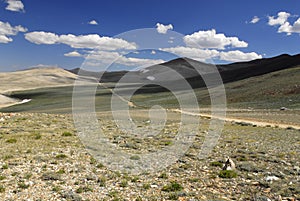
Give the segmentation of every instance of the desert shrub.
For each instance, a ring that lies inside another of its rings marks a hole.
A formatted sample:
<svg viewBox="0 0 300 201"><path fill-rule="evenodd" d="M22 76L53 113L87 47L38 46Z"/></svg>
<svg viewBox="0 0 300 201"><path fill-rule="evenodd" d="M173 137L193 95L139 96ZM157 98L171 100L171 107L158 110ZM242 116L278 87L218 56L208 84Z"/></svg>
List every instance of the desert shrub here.
<svg viewBox="0 0 300 201"><path fill-rule="evenodd" d="M79 187L76 191L76 193L80 193L78 194L85 192L93 192L93 189L91 187L85 186L83 187Z"/></svg>
<svg viewBox="0 0 300 201"><path fill-rule="evenodd" d="M53 186L52 191L55 192L60 192L61 190L62 189L58 186Z"/></svg>
<svg viewBox="0 0 300 201"><path fill-rule="evenodd" d="M3 164L2 169L8 169L10 167L6 164Z"/></svg>
<svg viewBox="0 0 300 201"><path fill-rule="evenodd" d="M131 156L130 159L133 160L140 160L140 157L137 155L133 155L135 156Z"/></svg>
<svg viewBox="0 0 300 201"><path fill-rule="evenodd" d="M150 189L151 185L150 187L150 184L146 183L144 185L143 183L143 187L142 185L143 189L148 190L146 189Z"/></svg>
<svg viewBox="0 0 300 201"><path fill-rule="evenodd" d="M178 200L179 197L178 194L174 193L172 193L169 195L169 199L172 200Z"/></svg>
<svg viewBox="0 0 300 201"><path fill-rule="evenodd" d="M171 192L179 191L183 189L182 185L181 185L178 183L174 181L175 182L171 182L170 184L163 186L162 191Z"/></svg>
<svg viewBox="0 0 300 201"><path fill-rule="evenodd" d="M37 140L41 139L42 138L41 134L37 134L39 133L35 134L34 135L34 139Z"/></svg>
<svg viewBox="0 0 300 201"><path fill-rule="evenodd" d="M219 177L224 178L233 178L237 177L237 173L235 171L231 170L221 170L219 173Z"/></svg>
<svg viewBox="0 0 300 201"><path fill-rule="evenodd" d="M22 182L18 184L18 188L25 189L26 189L30 186L28 185L23 182Z"/></svg>
<svg viewBox="0 0 300 201"><path fill-rule="evenodd" d="M223 163L218 161L213 161L215 162L211 162L210 165L216 167L223 167Z"/></svg>
<svg viewBox="0 0 300 201"><path fill-rule="evenodd" d="M63 159L68 157L64 154L59 154L54 157L57 159Z"/></svg>
<svg viewBox="0 0 300 201"><path fill-rule="evenodd" d="M65 170L63 169L58 170L56 173L59 174L65 174Z"/></svg>
<svg viewBox="0 0 300 201"><path fill-rule="evenodd" d="M105 177L101 177L97 179L99 180L97 182L99 183L100 187L105 187L106 185L106 178Z"/></svg>
<svg viewBox="0 0 300 201"><path fill-rule="evenodd" d="M139 179L139 177L137 176L135 176L131 178L131 182L137 182Z"/></svg>
<svg viewBox="0 0 300 201"><path fill-rule="evenodd" d="M121 187L127 187L128 185L128 181L126 180L122 180L120 184Z"/></svg>
<svg viewBox="0 0 300 201"><path fill-rule="evenodd" d="M63 134L61 135L65 137L72 136L74 135L70 132L64 131L66 132L61 133Z"/></svg>
<svg viewBox="0 0 300 201"><path fill-rule="evenodd" d="M169 178L168 177L168 176L164 171L162 174L161 172L161 176L160 174L158 178L165 179Z"/></svg>
<svg viewBox="0 0 300 201"><path fill-rule="evenodd" d="M16 143L17 141L17 139L13 138L6 140L7 143Z"/></svg>
<svg viewBox="0 0 300 201"><path fill-rule="evenodd" d="M1 185L0 186L0 193L4 193L5 191L5 187Z"/></svg>

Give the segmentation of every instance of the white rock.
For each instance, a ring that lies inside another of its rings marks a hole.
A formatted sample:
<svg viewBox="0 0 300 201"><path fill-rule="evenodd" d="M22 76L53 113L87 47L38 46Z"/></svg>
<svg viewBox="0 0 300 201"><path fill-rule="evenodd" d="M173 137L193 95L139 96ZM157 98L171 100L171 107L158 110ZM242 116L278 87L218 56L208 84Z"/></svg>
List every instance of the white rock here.
<svg viewBox="0 0 300 201"><path fill-rule="evenodd" d="M158 186L154 184L151 184L150 187L153 188L158 188Z"/></svg>
<svg viewBox="0 0 300 201"><path fill-rule="evenodd" d="M147 76L147 79L151 81L155 80L155 77L153 76Z"/></svg>
<svg viewBox="0 0 300 201"><path fill-rule="evenodd" d="M279 178L275 176L268 176L264 179L267 181L274 181L279 180Z"/></svg>

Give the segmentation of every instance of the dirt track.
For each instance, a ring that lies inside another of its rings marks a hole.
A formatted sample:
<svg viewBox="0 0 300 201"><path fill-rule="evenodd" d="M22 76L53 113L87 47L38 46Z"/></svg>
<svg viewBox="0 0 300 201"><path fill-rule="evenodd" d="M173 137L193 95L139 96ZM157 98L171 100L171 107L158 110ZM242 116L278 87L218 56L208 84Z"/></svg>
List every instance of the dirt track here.
<svg viewBox="0 0 300 201"><path fill-rule="evenodd" d="M262 127L267 127L267 126L271 127L288 128L300 129L300 127L299 125L287 124L275 123L263 121L257 120L253 120L238 118L224 117L226 118L214 116L214 118L215 118L227 121L228 122L234 122L244 124L250 124ZM188 115L197 116L208 118L212 118L213 116L209 114L199 113L188 112L177 109L173 109L172 111L177 112Z"/></svg>
<svg viewBox="0 0 300 201"><path fill-rule="evenodd" d="M291 128L300 130L300 125L293 124L289 124L273 122L269 122L262 120L256 119L258 120L252 120L241 118L223 117L213 116L209 114L205 113L197 113L189 112L178 109L172 109L169 111L176 112L177 112L188 115L197 116L207 118L215 118L223 120L227 122L233 122L243 124L247 124L255 126L266 127L270 127L287 128ZM127 103L129 107L139 108L140 107L133 102L125 99L119 95L115 93L112 89L105 87L105 85L101 84L102 87L109 89L112 94L117 96L118 97L123 101Z"/></svg>

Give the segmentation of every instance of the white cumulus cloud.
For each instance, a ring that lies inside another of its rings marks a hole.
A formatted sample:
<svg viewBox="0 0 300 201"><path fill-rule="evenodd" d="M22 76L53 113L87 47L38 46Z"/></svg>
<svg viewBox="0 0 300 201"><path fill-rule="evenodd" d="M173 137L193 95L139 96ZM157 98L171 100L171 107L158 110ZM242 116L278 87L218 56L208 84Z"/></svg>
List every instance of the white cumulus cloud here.
<svg viewBox="0 0 300 201"><path fill-rule="evenodd" d="M278 32L281 33L287 33L287 35L291 35L293 33L300 33L300 18L298 18L293 24L292 26L289 22L286 22L278 28Z"/></svg>
<svg viewBox="0 0 300 201"><path fill-rule="evenodd" d="M225 52L226 51L219 52L218 50L204 49L185 47L181 46L179 47L165 48L161 48L160 50L172 53L177 55L181 57L187 57L196 60L204 62L211 59L219 59L224 61L235 62L248 61L262 58L262 55L260 55L254 52L246 53L243 52L238 50Z"/></svg>
<svg viewBox="0 0 300 201"><path fill-rule="evenodd" d="M98 25L98 22L96 20L92 20L88 22L88 24L93 25Z"/></svg>
<svg viewBox="0 0 300 201"><path fill-rule="evenodd" d="M162 25L164 24L157 23L156 26L157 32L162 34L166 34L168 30L173 30L173 25L172 24L166 25Z"/></svg>
<svg viewBox="0 0 300 201"><path fill-rule="evenodd" d="M226 46L239 47L239 48L248 46L248 43L245 42L240 40L236 37L228 37L223 34L224 33L216 33L216 32L217 31L215 29L204 31L200 31L193 33L194 34L184 36L184 41L188 47L201 48L223 49L225 49Z"/></svg>
<svg viewBox="0 0 300 201"><path fill-rule="evenodd" d="M13 39L8 37L4 35L0 35L0 43L8 43L13 41Z"/></svg>
<svg viewBox="0 0 300 201"><path fill-rule="evenodd" d="M142 58L128 57L117 52L112 51L92 50L91 50L86 52L86 54L81 54L76 51L70 52L65 54L65 56L72 57L81 57L86 59L85 64L85 65L95 67L101 68L106 67L113 63L118 64L119 64L130 67L141 67L154 65L159 64L165 62L165 60L159 59L152 59Z"/></svg>
<svg viewBox="0 0 300 201"><path fill-rule="evenodd" d="M104 64L109 64L114 63L121 64L127 66L139 67L144 66L148 66L158 64L165 62L164 60L160 59L151 59L143 58L127 57L118 53L119 52L99 51L89 51L89 54L85 56L87 60L87 61L94 62L96 65L97 66L97 62L94 61L101 61L98 64L100 66Z"/></svg>
<svg viewBox="0 0 300 201"><path fill-rule="evenodd" d="M25 39L33 43L38 44L49 44L47 45L58 43L59 39L59 36L53 33L40 31L39 32L35 31L37 32L33 32L27 33L25 35Z"/></svg>
<svg viewBox="0 0 300 201"><path fill-rule="evenodd" d="M220 52L220 59L226 61L235 62L248 61L256 59L261 59L262 57L262 55L260 55L254 52L246 53L242 52L238 50L234 50L236 51Z"/></svg>
<svg viewBox="0 0 300 201"><path fill-rule="evenodd" d="M8 22L4 22L0 21L0 43L6 43L11 42L14 40L9 36L14 36L18 34L20 32L25 32L28 30L20 25L16 26L11 26Z"/></svg>
<svg viewBox="0 0 300 201"><path fill-rule="evenodd" d="M283 25L283 24L288 21L286 20L290 17L290 13L284 12L279 12L277 15L277 17L273 16L269 16L268 19L268 24L271 26L279 25Z"/></svg>
<svg viewBox="0 0 300 201"><path fill-rule="evenodd" d="M254 24L260 21L260 18L256 16L254 16L250 22L250 23Z"/></svg>
<svg viewBox="0 0 300 201"><path fill-rule="evenodd" d="M29 41L36 44L64 44L68 45L73 48L82 48L106 50L130 49L137 49L136 44L128 42L128 41L121 39L118 38L104 37L97 35L99 34L79 35L77 36L72 34L62 35L58 35L54 33L48 32L38 31L40 32L33 32L27 33L25 34L25 38Z"/></svg>
<svg viewBox="0 0 300 201"><path fill-rule="evenodd" d="M21 0L7 0L6 3L8 4L5 9L10 11L19 12L24 12L24 5Z"/></svg>
<svg viewBox="0 0 300 201"><path fill-rule="evenodd" d="M204 61L208 59L211 59L218 56L219 55L219 51L215 50L201 49L189 47L178 46L178 47L165 48L161 48L160 50L172 53L177 55L181 57L187 57L195 60Z"/></svg>
<svg viewBox="0 0 300 201"><path fill-rule="evenodd" d="M267 17L269 18L268 25L273 26L279 26L277 32L280 33L287 33L285 34L290 35L293 33L300 33L300 18L297 19L294 23L290 23L288 20L288 19L291 15L290 13L286 12L279 12L277 15L277 17L271 16Z"/></svg>
<svg viewBox="0 0 300 201"><path fill-rule="evenodd" d="M73 52L65 53L64 56L71 57L80 57L84 56L82 55L76 51L71 51Z"/></svg>

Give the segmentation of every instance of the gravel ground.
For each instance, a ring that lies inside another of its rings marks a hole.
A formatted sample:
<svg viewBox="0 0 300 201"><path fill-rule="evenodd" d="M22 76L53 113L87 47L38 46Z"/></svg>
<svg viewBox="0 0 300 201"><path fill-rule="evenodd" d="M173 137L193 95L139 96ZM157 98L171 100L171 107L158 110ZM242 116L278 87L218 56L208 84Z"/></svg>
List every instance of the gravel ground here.
<svg viewBox="0 0 300 201"><path fill-rule="evenodd" d="M0 200L125 200L267 200L300 200L300 131L295 129L285 129L228 123L226 124L218 144L207 159L198 160L197 155L200 150L203 140L208 130L209 119L201 119L201 125L197 131L195 141L187 152L170 166L159 172L146 172L136 175L109 170L106 166L93 158L83 146L74 128L71 116L65 115L22 113L24 114L0 114ZM104 131L111 142L121 149L128 152L145 152L170 146L178 128L178 122L171 116L164 130L165 135L143 140L138 140L121 134L108 113L100 113L98 117ZM230 157L236 165L236 169L232 171L221 171L226 157ZM148 123L145 118L136 114L134 120L140 127Z"/></svg>

